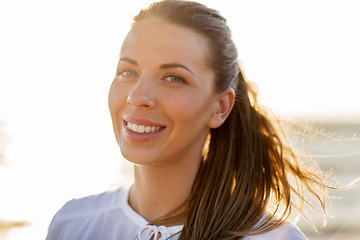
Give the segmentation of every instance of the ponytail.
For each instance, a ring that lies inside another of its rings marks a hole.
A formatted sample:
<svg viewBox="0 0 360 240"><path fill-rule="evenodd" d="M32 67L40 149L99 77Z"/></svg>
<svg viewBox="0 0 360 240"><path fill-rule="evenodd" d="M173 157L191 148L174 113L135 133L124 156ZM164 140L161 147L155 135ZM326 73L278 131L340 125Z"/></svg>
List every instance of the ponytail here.
<svg viewBox="0 0 360 240"><path fill-rule="evenodd" d="M328 186L324 184L326 177L319 171L306 168L296 157L289 145L278 121L271 121L267 112L260 108L257 102L256 93L244 79L237 61L237 50L231 38L231 32L224 18L216 11L196 2L175 0L166 0L153 4L147 9L141 11L134 19L134 23L153 16L160 17L170 22L190 29L206 38L209 55L207 59L207 64L214 72L215 84L214 88L220 93L232 87L236 94L235 103L231 112L227 119L219 128L211 129L204 150L202 162L188 200L184 203L187 209L183 213L184 205L176 209L167 216L152 223L156 224L171 223L185 219L185 223L179 240L198 239L212 239L221 240L240 239L245 236L265 232L275 228L285 221L289 216L293 208L298 209L302 214L302 206L306 203L310 205L304 198L304 191L308 192L317 199L323 211L325 207L325 190Z"/></svg>
<svg viewBox="0 0 360 240"><path fill-rule="evenodd" d="M289 216L293 206L301 211L300 207L306 201L303 197L304 188L318 198L324 211L324 192L317 193L310 187L315 184L325 190L322 175L318 175L302 166L286 143L285 139L280 138L279 132L258 106L256 100L256 94L244 80L243 75L239 72L237 79L235 104L227 120L219 128L211 129L209 136L208 150L205 154L192 190L186 214L186 221L180 239L238 239L246 236L265 232L275 228L284 222ZM296 205L290 197L292 192L300 199L300 205ZM290 185L288 175L294 176L297 188Z"/></svg>

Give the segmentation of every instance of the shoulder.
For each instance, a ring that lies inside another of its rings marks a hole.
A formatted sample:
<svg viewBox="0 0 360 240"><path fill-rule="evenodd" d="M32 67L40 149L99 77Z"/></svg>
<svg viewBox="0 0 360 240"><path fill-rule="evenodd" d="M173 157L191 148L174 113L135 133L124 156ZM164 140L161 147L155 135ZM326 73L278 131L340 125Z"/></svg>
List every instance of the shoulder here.
<svg viewBox="0 0 360 240"><path fill-rule="evenodd" d="M98 213L121 207L121 200L126 192L126 189L120 188L114 191L109 191L94 195L87 196L82 198L73 199L67 202L56 214L54 218L60 219L75 218Z"/></svg>
<svg viewBox="0 0 360 240"><path fill-rule="evenodd" d="M277 228L265 233L251 236L245 238L245 240L271 240L275 239L280 240L307 240L307 239L301 231L294 224L290 222L286 222Z"/></svg>
<svg viewBox="0 0 360 240"><path fill-rule="evenodd" d="M127 188L122 187L115 190L105 192L71 200L66 203L57 213L55 217L67 218L68 217L80 217L84 215L91 215L102 212L121 207L121 201L127 193Z"/></svg>
<svg viewBox="0 0 360 240"><path fill-rule="evenodd" d="M83 239L82 236L94 236L98 234L100 239L100 234L110 234L113 232L108 228L111 228L121 215L123 211L123 202L127 198L128 188L120 188L116 190L104 192L102 193L68 201L55 215L52 220L48 229L47 240L79 239Z"/></svg>

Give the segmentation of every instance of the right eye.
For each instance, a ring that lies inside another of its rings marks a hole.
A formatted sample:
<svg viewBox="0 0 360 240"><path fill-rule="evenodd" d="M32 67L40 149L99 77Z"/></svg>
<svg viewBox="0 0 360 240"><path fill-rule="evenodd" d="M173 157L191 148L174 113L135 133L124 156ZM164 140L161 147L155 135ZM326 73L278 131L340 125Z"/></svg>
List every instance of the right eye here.
<svg viewBox="0 0 360 240"><path fill-rule="evenodd" d="M119 73L120 77L130 78L134 78L138 77L138 74L134 71L129 70L125 70Z"/></svg>

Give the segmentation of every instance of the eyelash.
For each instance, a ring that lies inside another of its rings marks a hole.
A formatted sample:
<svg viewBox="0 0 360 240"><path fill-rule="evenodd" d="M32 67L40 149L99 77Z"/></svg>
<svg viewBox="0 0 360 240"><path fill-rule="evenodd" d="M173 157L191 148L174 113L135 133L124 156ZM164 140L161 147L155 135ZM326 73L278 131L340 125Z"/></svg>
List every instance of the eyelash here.
<svg viewBox="0 0 360 240"><path fill-rule="evenodd" d="M135 71L129 70L124 70L118 73L120 74L117 74L121 77L123 77L130 78L137 77L138 75ZM127 73L130 73L135 75L136 76L131 76L123 75Z"/></svg>
<svg viewBox="0 0 360 240"><path fill-rule="evenodd" d="M186 83L186 81L183 77L173 74L169 74L171 75L167 75L162 79L164 79L169 82L172 83ZM171 81L167 79L170 78L176 78L176 81Z"/></svg>
<svg viewBox="0 0 360 240"><path fill-rule="evenodd" d="M168 74L170 75L166 75L162 78L166 81L170 83L186 83L186 80L182 77L175 74ZM129 70L125 70L121 71L117 74L121 77L130 78L134 78L138 77L138 75L135 71ZM169 78L172 78L174 80L175 77L175 81L169 80ZM131 76L127 75L129 74L133 75Z"/></svg>

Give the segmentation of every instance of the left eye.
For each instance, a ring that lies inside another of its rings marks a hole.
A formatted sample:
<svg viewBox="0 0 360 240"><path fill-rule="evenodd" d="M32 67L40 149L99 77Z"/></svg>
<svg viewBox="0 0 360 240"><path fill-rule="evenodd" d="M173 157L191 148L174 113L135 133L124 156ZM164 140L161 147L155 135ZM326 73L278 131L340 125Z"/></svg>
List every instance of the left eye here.
<svg viewBox="0 0 360 240"><path fill-rule="evenodd" d="M169 82L176 83L184 83L186 82L185 79L179 76L175 75L169 75L164 78L164 79Z"/></svg>

